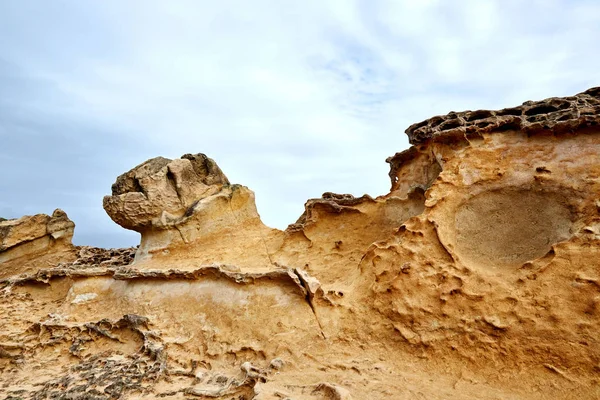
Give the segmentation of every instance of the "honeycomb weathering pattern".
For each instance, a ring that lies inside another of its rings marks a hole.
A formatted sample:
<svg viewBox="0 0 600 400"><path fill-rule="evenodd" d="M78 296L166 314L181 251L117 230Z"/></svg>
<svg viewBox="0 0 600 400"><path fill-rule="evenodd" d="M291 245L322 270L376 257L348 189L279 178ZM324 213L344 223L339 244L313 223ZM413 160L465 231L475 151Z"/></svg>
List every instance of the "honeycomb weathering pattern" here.
<svg viewBox="0 0 600 400"><path fill-rule="evenodd" d="M585 127L599 126L600 120L600 87L594 87L574 96L560 98L556 97L550 98L540 101L528 101L519 106L495 111L489 110L484 110L457 112L451 112L444 116L436 116L427 120L411 125L406 131L410 143L414 145L421 144L428 140L437 138L441 139L445 136L464 135L479 135L483 133L496 133L511 130L519 130L529 134L534 134L546 131L557 133L569 133Z"/></svg>
<svg viewBox="0 0 600 400"><path fill-rule="evenodd" d="M139 248L115 250L77 248L70 243L72 224L59 212L57 223L46 223L49 215L0 222L0 239L11 262L0 263L0 397L43 399L202 399L235 400L463 399L600 399L600 197L600 140L598 88L571 97L549 99L506 110L453 113L414 125L408 131L413 147L388 158L392 190L378 197L328 193L306 202L304 213L284 231L265 226L259 217L250 188L230 183L214 161L201 153L176 159L155 158L120 176L104 201L105 210L117 224L142 233Z"/></svg>

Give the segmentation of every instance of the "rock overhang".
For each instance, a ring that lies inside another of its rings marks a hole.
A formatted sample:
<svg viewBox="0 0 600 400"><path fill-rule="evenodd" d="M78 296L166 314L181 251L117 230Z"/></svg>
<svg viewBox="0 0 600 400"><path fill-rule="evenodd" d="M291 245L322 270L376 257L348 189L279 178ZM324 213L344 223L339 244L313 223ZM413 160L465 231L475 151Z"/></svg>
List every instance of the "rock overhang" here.
<svg viewBox="0 0 600 400"><path fill-rule="evenodd" d="M342 383L359 398L386 398L407 388L404 383L420 375L402 373L422 361L424 378L416 385L431 398L441 397L429 378L435 373L440 383L448 373L476 377L481 384L468 386L485 399L491 387L504 397L528 398L530 393L522 390L522 381L541 386L542 396L588 395L596 382L600 345L595 334L600 326L597 288L600 253L599 179L600 129L596 129L598 88L580 94L562 99L555 98L498 111L468 111L431 119L409 129L414 146L389 158L392 191L379 197L326 194L306 202L304 215L284 232L264 227L256 211L252 191L240 185L232 185L211 169L208 157L199 155L173 160L162 158L151 159L118 178L108 199L110 212L124 214L122 226L142 232L141 253L153 247L157 259L130 264L131 252L97 258L83 269L78 262L5 281L15 293L24 292L37 301L40 282L52 287L64 285L60 309L80 324L47 322L55 330L66 329L77 343L53 345L67 355L74 348L78 357L86 358L82 344L104 341L124 326L122 316L138 316L160 355L160 364L171 384L180 378L188 393L272 399L285 391L291 396L320 395L314 380ZM293 368L268 375L255 366L282 357ZM249 371L260 371L261 383L242 380L243 390L231 384L240 368L248 378ZM34 318L43 320L53 308L39 300L43 307L29 307ZM92 329L109 326L101 338L90 338L83 326ZM136 212L137 203L127 201L132 194L144 202L148 212ZM138 341L121 359L140 358ZM461 397L453 374L447 393ZM384 369L403 383L379 380ZM20 334L14 336L38 346L35 336ZM17 297L0 305L20 306ZM202 160L197 171L190 157ZM342 388L327 398L341 398ZM357 362L356 353L369 360ZM151 387L157 393L164 389L158 385ZM33 365L28 357L24 369Z"/></svg>
<svg viewBox="0 0 600 400"><path fill-rule="evenodd" d="M499 110L483 110L456 112L451 112L445 115L436 116L410 126L406 130L410 143L414 145L421 145L432 139L441 140L455 136L475 136L485 133L499 133L509 131L521 131L529 135L538 134L546 132L556 134L573 133L583 128L598 126L600 122L600 87L594 87L576 95L565 97L554 97L539 101L526 101L521 106L506 108Z"/></svg>

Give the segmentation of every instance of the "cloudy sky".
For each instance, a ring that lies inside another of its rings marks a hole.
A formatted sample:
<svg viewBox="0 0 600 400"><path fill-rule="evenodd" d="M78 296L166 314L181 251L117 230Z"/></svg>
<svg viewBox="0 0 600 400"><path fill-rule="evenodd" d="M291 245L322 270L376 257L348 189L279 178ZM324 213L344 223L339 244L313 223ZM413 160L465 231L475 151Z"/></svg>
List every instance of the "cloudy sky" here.
<svg viewBox="0 0 600 400"><path fill-rule="evenodd" d="M417 1L289 0L217 1L195 0L0 0L0 217L11 218L63 208L77 225L74 243L112 247L138 244L138 235L114 224L102 210L102 199L118 175L149 158L160 155L172 158L201 151L216 160L232 182L244 184L255 191L259 212L268 225L283 228L302 213L304 200L328 192L380 195L390 189L385 158L409 146L403 132L409 124L453 110L507 107L532 99L574 94L600 83L600 3L596 0L421 0Z"/></svg>

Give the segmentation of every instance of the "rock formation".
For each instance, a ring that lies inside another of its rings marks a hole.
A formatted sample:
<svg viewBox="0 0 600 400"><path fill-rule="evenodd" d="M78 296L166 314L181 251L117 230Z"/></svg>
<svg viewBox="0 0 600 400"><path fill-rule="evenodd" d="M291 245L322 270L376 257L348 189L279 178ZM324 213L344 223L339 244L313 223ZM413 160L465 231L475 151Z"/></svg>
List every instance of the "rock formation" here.
<svg viewBox="0 0 600 400"><path fill-rule="evenodd" d="M56 209L51 216L43 214L39 214L32 216L25 216L18 219L4 220L0 221L0 278L38 269L42 266L49 266L61 261L70 261L74 259L74 248L71 242L75 225L62 210Z"/></svg>
<svg viewBox="0 0 600 400"><path fill-rule="evenodd" d="M104 208L114 221L125 228L140 232L142 237L136 258L140 260L156 255L167 254L183 249L182 259L190 259L189 244L196 243L195 248L220 246L224 253L233 248L234 258L225 260L236 264L240 262L237 247L254 248L255 253L263 255L257 261L260 266L267 261L262 236L271 230L261 222L254 201L254 195L246 186L232 185L214 161L203 154L187 154L175 160L158 157L145 162L119 177L112 188L112 195L104 197ZM200 262L215 262L209 258Z"/></svg>
<svg viewBox="0 0 600 400"><path fill-rule="evenodd" d="M375 198L327 193L306 203L304 214L284 231L268 228L260 220L250 189L230 183L214 161L202 154L185 155L180 159L153 158L119 177L104 202L104 209L117 224L142 234L139 249L109 250L76 247L67 257L48 245L36 253L24 251L0 265L0 307L5 323L0 331L0 393L8 398L63 398L338 399L505 399L592 399L600 397L600 183L600 88L594 88L573 97L548 99L505 110L454 112L416 124L406 130L413 147L389 158L391 192ZM47 219L0 222L3 254L58 231L51 229ZM51 265L39 258L53 256Z"/></svg>

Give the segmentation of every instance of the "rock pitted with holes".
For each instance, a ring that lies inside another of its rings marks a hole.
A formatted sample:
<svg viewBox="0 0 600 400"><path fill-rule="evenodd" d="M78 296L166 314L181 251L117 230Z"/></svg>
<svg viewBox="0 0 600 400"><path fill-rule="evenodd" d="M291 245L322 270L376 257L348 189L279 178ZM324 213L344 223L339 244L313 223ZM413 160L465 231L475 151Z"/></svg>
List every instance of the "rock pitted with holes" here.
<svg viewBox="0 0 600 400"><path fill-rule="evenodd" d="M97 399L206 398L228 400L448 399L599 399L600 332L600 88L570 97L549 99L499 111L468 111L430 119L407 129L413 147L388 158L392 190L379 197L326 193L320 198L307 200L302 216L284 231L264 226L257 212L252 191L230 183L215 162L201 153L171 160L159 156L118 177L103 205L114 222L143 235L138 249L106 250L84 247L57 259L54 247L26 257L28 268L0 266L0 398L90 398ZM21 234L3 233L2 246L13 246L17 236L34 242L51 231L72 233L72 229L53 230L47 216L33 220L0 222L0 228L21 225Z"/></svg>
<svg viewBox="0 0 600 400"><path fill-rule="evenodd" d="M444 116L437 116L412 125L406 130L410 143L415 145L424 143L431 139L444 140L445 136L465 135L469 136L518 130L531 135L545 132L558 134L565 133L574 133L586 127L597 127L600 123L600 87L594 87L574 96L560 98L556 97L538 101L528 101L519 106L495 111L487 110L452 112Z"/></svg>

